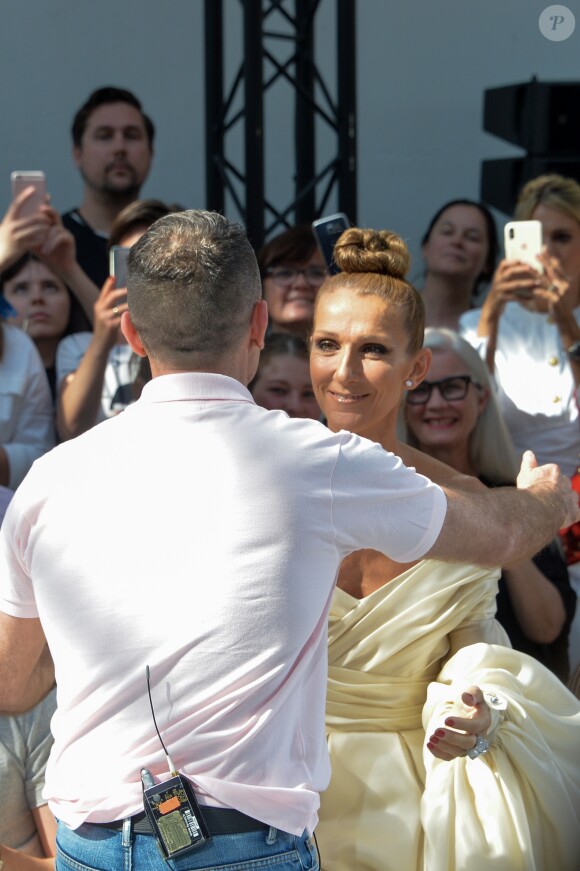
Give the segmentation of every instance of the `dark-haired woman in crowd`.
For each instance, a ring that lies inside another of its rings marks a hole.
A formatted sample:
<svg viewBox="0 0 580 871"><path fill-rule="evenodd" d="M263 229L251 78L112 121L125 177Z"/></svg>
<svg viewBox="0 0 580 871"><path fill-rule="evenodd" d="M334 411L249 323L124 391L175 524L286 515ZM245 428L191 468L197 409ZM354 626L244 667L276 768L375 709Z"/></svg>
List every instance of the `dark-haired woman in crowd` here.
<svg viewBox="0 0 580 871"><path fill-rule="evenodd" d="M482 284L490 280L493 275L498 251L497 233L493 216L482 203L461 199L448 202L435 213L422 239L422 251L425 267L422 292L425 308L427 325L457 329L460 315L471 308Z"/></svg>
<svg viewBox="0 0 580 871"><path fill-rule="evenodd" d="M302 337L288 333L272 333L266 340L264 348L261 353L256 376L248 386L257 404L267 409L279 409L285 411L291 417L320 419L320 411L312 387L309 364L309 353L307 343Z"/></svg>
<svg viewBox="0 0 580 871"><path fill-rule="evenodd" d="M318 838L327 871L425 871L494 871L498 868L575 871L580 842L580 762L577 751L580 705L555 676L524 654L511 650L505 633L494 618L498 571L426 560L402 566L371 550L351 554L342 564L330 616L327 725L332 774L329 790L323 793ZM398 441L396 433L398 411L405 392L416 389L426 376L431 353L422 347L424 314L420 296L404 279L410 259L405 244L395 233L349 229L338 241L334 256L342 272L324 282L317 298L311 348L311 370L315 394L332 431L346 429L374 440L440 484L480 488L482 484Z"/></svg>
<svg viewBox="0 0 580 871"><path fill-rule="evenodd" d="M312 231L308 225L300 225L282 232L263 246L258 255L258 263L262 278L263 294L268 306L269 332L287 332L296 333L306 338L310 332L316 295L327 274L326 267Z"/></svg>

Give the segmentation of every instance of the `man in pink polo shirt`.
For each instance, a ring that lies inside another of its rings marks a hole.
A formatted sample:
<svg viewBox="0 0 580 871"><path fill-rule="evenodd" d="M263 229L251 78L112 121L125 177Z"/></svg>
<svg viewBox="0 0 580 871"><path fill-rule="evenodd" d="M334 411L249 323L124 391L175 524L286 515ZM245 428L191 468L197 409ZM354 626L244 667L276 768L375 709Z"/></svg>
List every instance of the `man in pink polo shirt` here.
<svg viewBox="0 0 580 871"><path fill-rule="evenodd" d="M310 837L317 822L318 795L330 779L324 727L327 613L338 568L346 554L369 547L404 563L425 556L490 564L534 551L578 511L567 481L548 469L528 470L525 490L473 495L446 493L375 444L345 432L332 433L321 424L257 407L246 387L255 373L268 319L255 257L242 228L213 213L192 210L159 219L131 251L123 332L136 353L149 356L153 377L139 400L120 415L61 445L36 463L11 502L0 541L0 707L15 706L42 690L42 673L34 667L46 641L55 662L58 698L45 794L59 823L57 868L166 868L143 808L141 771L146 768L153 783L168 780L174 770L192 786L211 839L171 864L176 869L205 869L244 861L243 868L318 869L318 857ZM151 701L169 761L157 736L148 697L147 668L151 678Z"/></svg>

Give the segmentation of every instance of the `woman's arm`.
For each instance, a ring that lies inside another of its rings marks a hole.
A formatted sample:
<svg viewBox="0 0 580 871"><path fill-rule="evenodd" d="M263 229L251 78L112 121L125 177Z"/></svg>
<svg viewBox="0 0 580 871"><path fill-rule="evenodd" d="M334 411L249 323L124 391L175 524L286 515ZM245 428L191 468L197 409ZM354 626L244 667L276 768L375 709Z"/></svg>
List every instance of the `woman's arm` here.
<svg viewBox="0 0 580 871"><path fill-rule="evenodd" d="M495 370L495 356L499 330L500 320L507 302L513 301L532 296L533 290L537 285L541 275L529 265L516 261L502 260L495 272L490 290L482 307L477 330L477 335L487 340L486 349L486 361L489 371L493 374Z"/></svg>
<svg viewBox="0 0 580 871"><path fill-rule="evenodd" d="M63 225L60 215L51 209L53 216L53 223L48 232L44 243L34 251L40 260L66 284L78 300L84 312L92 324L94 320L94 308L99 296L99 289L89 278L80 266L76 258L76 246L74 236Z"/></svg>
<svg viewBox="0 0 580 871"><path fill-rule="evenodd" d="M545 644L553 642L561 632L566 618L566 611L559 591L530 559L504 570L503 574L514 613L523 633L532 641Z"/></svg>
<svg viewBox="0 0 580 871"><path fill-rule="evenodd" d="M56 857L56 841L57 823L47 804L31 810L35 821L39 838L45 855L52 858Z"/></svg>
<svg viewBox="0 0 580 871"><path fill-rule="evenodd" d="M54 219L52 210L45 204L29 215L21 216L22 209L34 194L34 187L28 187L13 200L0 224L0 271L4 271L27 252L44 243Z"/></svg>
<svg viewBox="0 0 580 871"><path fill-rule="evenodd" d="M27 855L19 851L14 850L5 846L0 846L0 859L3 863L2 867L3 871L54 871L55 865L54 858L38 858Z"/></svg>

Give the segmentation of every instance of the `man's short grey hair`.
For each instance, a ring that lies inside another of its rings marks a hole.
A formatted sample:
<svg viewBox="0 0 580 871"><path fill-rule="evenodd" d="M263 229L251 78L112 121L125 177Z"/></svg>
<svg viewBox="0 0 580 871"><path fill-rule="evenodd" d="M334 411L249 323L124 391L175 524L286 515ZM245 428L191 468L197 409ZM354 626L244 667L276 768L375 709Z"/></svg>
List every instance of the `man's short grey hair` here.
<svg viewBox="0 0 580 871"><path fill-rule="evenodd" d="M184 368L196 368L206 362L214 362L240 343L249 327L254 306L261 298L261 282L255 255L243 228L217 213L200 210L188 210L163 217L156 221L132 248L129 256L127 283L129 312L148 355L165 363Z"/></svg>

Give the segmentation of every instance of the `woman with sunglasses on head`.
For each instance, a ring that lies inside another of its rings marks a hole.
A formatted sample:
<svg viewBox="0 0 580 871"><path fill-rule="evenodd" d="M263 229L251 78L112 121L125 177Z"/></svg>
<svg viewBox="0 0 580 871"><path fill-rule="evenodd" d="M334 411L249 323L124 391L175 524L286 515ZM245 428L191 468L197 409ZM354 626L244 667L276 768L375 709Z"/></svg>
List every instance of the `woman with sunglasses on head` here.
<svg viewBox="0 0 580 871"><path fill-rule="evenodd" d="M576 752L580 705L552 674L524 655L511 650L505 633L494 618L498 571L426 560L402 566L371 550L351 554L342 564L330 616L327 727L332 773L329 789L322 795L318 838L327 871L453 871L527 868L575 871L579 846L580 768ZM396 234L351 228L338 241L334 255L342 272L324 282L317 298L311 344L311 370L315 395L332 431L346 429L375 441L427 476L446 486L481 488L481 483L397 440L397 415L405 392L416 389L426 376L431 354L422 348L424 313L421 297L404 279L410 259L405 244Z"/></svg>
<svg viewBox="0 0 580 871"><path fill-rule="evenodd" d="M477 477L489 486L513 485L517 476L517 464L512 443L500 413L488 370L476 351L455 332L443 329L426 329L424 345L433 354L427 379L406 395L405 417L408 443L460 471ZM506 630L513 647L535 657L566 682L569 676L568 635L576 604L576 596L570 585L565 561L558 542L554 542L533 558L503 570L499 583L497 619Z"/></svg>
<svg viewBox="0 0 580 871"><path fill-rule="evenodd" d="M316 295L327 274L327 269L311 229L308 225L298 225L279 234L263 246L258 255L258 263L262 278L263 294L268 306L269 324L269 332L275 333L284 332L296 333L306 338L310 333Z"/></svg>

